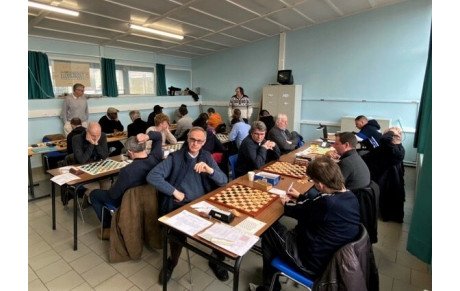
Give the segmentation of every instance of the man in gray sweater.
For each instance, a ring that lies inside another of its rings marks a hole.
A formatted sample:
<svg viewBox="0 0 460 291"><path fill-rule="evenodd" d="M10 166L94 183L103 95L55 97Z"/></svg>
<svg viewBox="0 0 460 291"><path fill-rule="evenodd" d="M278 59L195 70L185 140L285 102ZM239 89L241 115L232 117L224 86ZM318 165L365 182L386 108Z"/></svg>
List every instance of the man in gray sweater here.
<svg viewBox="0 0 460 291"><path fill-rule="evenodd" d="M89 116L87 100L84 94L85 85L77 83L73 85L73 94L66 96L63 102L60 116L64 123L64 131L66 137L72 130L70 122L72 118L77 117L82 121L82 126L86 128Z"/></svg>

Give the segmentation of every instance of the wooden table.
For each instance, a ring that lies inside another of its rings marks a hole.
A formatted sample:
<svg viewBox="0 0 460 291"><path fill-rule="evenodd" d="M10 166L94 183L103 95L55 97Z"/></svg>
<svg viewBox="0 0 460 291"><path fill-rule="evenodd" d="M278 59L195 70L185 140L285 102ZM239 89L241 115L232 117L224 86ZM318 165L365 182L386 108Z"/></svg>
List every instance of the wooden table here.
<svg viewBox="0 0 460 291"><path fill-rule="evenodd" d="M39 155L52 152L67 152L67 142L64 138L63 140L57 140L48 142L38 143L36 147L28 146L28 174L30 193L32 197L30 201L35 199L34 187L39 184L34 184L31 163L31 157L35 155ZM107 142L119 141L122 140L127 139L127 132L124 130L123 135L113 136L113 134L107 134ZM48 197L50 195L46 195L39 198ZM52 146L46 146L48 145L54 145Z"/></svg>
<svg viewBox="0 0 460 291"><path fill-rule="evenodd" d="M87 173L83 173L79 175L80 179L75 180L65 183L73 192L74 197L73 206L74 233L74 250L77 250L78 246L77 239L77 233L78 229L77 224L77 198L78 200L77 193L78 189L86 184L111 177L117 175L121 169L115 169L110 171L103 173L95 175L91 175ZM55 230L56 228L56 214L55 183L50 180L52 190L51 194L52 200L52 229ZM60 168L57 168L46 171L53 177L62 174ZM108 158L117 161L122 161L121 156L116 156ZM75 167L79 167L76 164Z"/></svg>
<svg viewBox="0 0 460 291"><path fill-rule="evenodd" d="M214 250L218 250L234 261L233 266L223 261L219 261L204 251L187 242L178 241L174 236L168 234L168 229L173 227L165 223L167 219L185 210L198 215L197 211L190 206L204 200L230 186L234 184L240 184L252 187L254 182L249 181L247 174L230 182L226 185L217 189L170 213L158 219L163 225L163 269L167 266L168 246L168 239L171 239L201 256L213 262L234 274L233 280L233 290L238 290L239 278L239 272L242 256L239 256L215 245L197 235L190 236L175 228L176 231L184 234L188 238ZM255 218L266 223L264 227L259 230L255 235L259 236L283 215L284 206L279 198L260 213ZM314 185L310 182L298 183L299 179L286 176L280 176L280 182L273 187L283 190L287 190L292 182L294 182L294 188L300 192L305 192ZM241 212L241 217L237 217L228 225L235 226L249 216ZM167 290L166 276L166 272L163 272L163 290ZM208 201L206 201L225 211L230 209L218 204ZM254 172L263 171L263 168Z"/></svg>

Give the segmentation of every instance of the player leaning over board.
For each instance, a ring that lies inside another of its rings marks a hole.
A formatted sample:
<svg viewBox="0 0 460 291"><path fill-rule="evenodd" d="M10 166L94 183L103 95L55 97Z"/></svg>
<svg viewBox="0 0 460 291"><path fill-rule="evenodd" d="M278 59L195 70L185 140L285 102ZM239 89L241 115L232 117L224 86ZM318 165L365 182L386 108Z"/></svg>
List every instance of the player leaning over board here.
<svg viewBox="0 0 460 291"><path fill-rule="evenodd" d="M101 126L96 122L90 122L87 129L80 134L75 135L72 139L73 154L73 158L77 164L82 164L102 160L107 158L109 154L107 143L107 138L105 133L101 132ZM109 178L95 182L85 184L84 188L86 189L82 206L84 208L88 207L91 202L87 199L92 190L97 189L109 189L111 182Z"/></svg>
<svg viewBox="0 0 460 291"><path fill-rule="evenodd" d="M271 266L271 261L276 257L281 258L290 265L298 268L308 279L315 280L320 276L335 252L344 245L356 239L359 234L360 216L358 200L354 194L344 186L344 180L339 167L333 160L326 157L319 157L310 163L307 169L307 174L321 193L317 199L307 199L292 187L287 193L287 198L281 198L284 205L284 214L297 220L295 228L290 230L278 221L273 224L262 236L263 268L263 285L256 288L250 283L250 290L263 291L269 289L273 275L277 270ZM281 290L280 283L276 280L273 290ZM291 202L289 198L295 198L298 202Z"/></svg>
<svg viewBox="0 0 460 291"><path fill-rule="evenodd" d="M192 127L187 136L188 146L181 149L170 154L167 159L160 163L154 168L150 172L147 177L147 181L155 187L159 192L161 215L166 214L196 199L220 186L224 185L228 182L227 175L222 172L209 152L201 149L206 141L206 133L204 129L200 127ZM160 273L159 279L159 283L162 284L162 280L163 272L166 271L167 282L170 278L173 270L177 264L182 250L182 246L170 240L170 245L171 255L168 259L168 264L166 270L163 268ZM209 265L219 280L224 281L228 280L228 271L217 265L209 262ZM186 236L180 233L170 230L179 240L186 241ZM215 251L212 256L224 261L224 255Z"/></svg>
<svg viewBox="0 0 460 291"><path fill-rule="evenodd" d="M249 134L242 142L238 151L238 157L235 168L236 178L246 174L248 171L252 171L261 167L267 163L274 160L278 160L280 156L280 150L275 142L265 139L266 131L266 125L260 121L255 121L250 127Z"/></svg>
<svg viewBox="0 0 460 291"><path fill-rule="evenodd" d="M146 177L150 170L156 166L161 161L163 156L162 149L162 137L160 132L151 131L149 134L140 134L128 138L125 144L125 147L130 158L134 161L121 169L116 181L109 190L103 190L99 189L93 190L90 194L90 198L92 206L101 221L101 213L104 203L109 203L118 208L121 204L124 192L130 188L146 184ZM111 216L107 210L105 210L103 225L102 238L100 232L97 232L97 236L101 239L108 240L110 237ZM152 140L152 149L148 156L145 150L146 146L146 141Z"/></svg>

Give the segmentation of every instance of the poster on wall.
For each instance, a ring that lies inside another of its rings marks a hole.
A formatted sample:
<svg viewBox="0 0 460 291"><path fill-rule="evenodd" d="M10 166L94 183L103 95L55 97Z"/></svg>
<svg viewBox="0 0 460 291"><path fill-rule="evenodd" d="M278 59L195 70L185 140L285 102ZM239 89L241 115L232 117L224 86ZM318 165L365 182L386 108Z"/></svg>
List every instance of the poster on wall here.
<svg viewBox="0 0 460 291"><path fill-rule="evenodd" d="M54 61L53 64L53 78L55 82L55 87L67 87L72 86L76 83L80 83L86 86L90 84L90 69L89 64L79 63L64 62Z"/></svg>

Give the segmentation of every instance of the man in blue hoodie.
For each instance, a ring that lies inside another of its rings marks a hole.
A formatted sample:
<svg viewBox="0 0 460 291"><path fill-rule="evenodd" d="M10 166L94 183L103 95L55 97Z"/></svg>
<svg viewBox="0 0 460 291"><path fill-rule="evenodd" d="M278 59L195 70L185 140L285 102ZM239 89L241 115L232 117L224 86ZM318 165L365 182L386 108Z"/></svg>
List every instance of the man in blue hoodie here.
<svg viewBox="0 0 460 291"><path fill-rule="evenodd" d="M380 131L380 126L376 120L372 119L368 120L367 116L360 115L355 118L355 126L360 130L357 134L357 136L363 139L362 144L367 150L371 150L379 146L380 139L382 135Z"/></svg>

